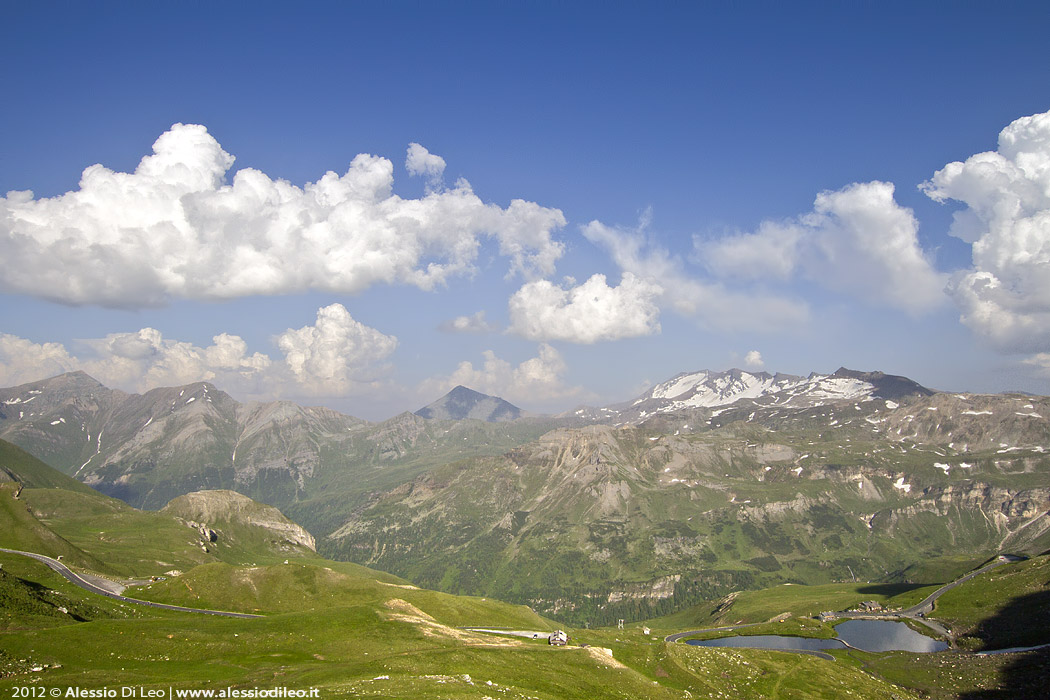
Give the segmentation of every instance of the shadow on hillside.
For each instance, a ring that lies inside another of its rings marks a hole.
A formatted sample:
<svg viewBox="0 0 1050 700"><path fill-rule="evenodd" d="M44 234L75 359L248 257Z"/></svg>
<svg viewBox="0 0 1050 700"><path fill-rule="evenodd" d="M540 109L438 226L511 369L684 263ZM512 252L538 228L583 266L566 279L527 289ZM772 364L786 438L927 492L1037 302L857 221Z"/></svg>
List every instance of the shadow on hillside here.
<svg viewBox="0 0 1050 700"><path fill-rule="evenodd" d="M1043 590L1014 599L998 613L984 621L968 635L979 639L983 642L983 648L989 650L1036 645L1050 643L1050 590ZM1046 698L1050 689L1050 647L1038 650L1002 656L1004 664L1000 670L999 687L993 690L980 690L960 695L960 700L1022 700L1028 698Z"/></svg>
<svg viewBox="0 0 1050 700"><path fill-rule="evenodd" d="M887 583L883 584L873 584L858 588L858 592L863 594L880 595L890 597L906 593L913 590L927 587L933 584L909 583Z"/></svg>

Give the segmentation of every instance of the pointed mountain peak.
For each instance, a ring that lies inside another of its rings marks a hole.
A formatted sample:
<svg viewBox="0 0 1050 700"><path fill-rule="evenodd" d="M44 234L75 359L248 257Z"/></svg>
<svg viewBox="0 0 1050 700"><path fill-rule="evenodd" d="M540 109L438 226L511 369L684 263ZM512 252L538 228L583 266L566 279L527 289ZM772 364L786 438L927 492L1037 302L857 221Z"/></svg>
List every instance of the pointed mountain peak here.
<svg viewBox="0 0 1050 700"><path fill-rule="evenodd" d="M453 420L473 419L491 422L501 422L513 420L523 416L524 412L519 408L500 398L484 394L460 385L458 385L438 400L415 412L418 416L430 419Z"/></svg>
<svg viewBox="0 0 1050 700"><path fill-rule="evenodd" d="M496 398L471 389L462 385L458 385L450 390L446 396L459 399L478 400L486 398Z"/></svg>
<svg viewBox="0 0 1050 700"><path fill-rule="evenodd" d="M101 382L82 370L77 370L49 378L38 382L34 382L34 384L41 384L56 387L76 387L84 389L90 389L107 388Z"/></svg>
<svg viewBox="0 0 1050 700"><path fill-rule="evenodd" d="M16 416L23 410L19 405L34 402L32 412L43 414L61 407L67 402L77 397L90 397L94 400L106 402L112 399L127 396L123 392L110 389L83 371L75 371L28 383L17 386L0 388L0 419L5 418L3 407L11 406Z"/></svg>

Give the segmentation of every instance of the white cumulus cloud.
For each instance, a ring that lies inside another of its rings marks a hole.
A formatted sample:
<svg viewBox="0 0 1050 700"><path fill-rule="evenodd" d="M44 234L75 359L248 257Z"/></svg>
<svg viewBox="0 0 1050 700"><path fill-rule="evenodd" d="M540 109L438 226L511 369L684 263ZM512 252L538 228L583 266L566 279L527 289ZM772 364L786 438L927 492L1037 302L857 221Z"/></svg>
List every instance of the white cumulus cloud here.
<svg viewBox="0 0 1050 700"><path fill-rule="evenodd" d="M482 202L466 181L412 200L393 195L393 165L385 158L363 154L354 158L345 174L328 173L301 188L252 168L236 171L228 185L225 178L234 160L202 126L177 124L161 136L133 173L116 172L98 164L85 169L78 189L52 198L36 198L31 191L12 191L0 200L0 257L5 261L0 290L70 303L130 307L164 304L173 299L226 299L258 294L281 294L315 290L353 294L378 283L402 283L430 290L455 276L472 274L482 240L492 237L509 263L508 275L521 274L528 278L549 276L565 248L552 234L566 223L562 212L516 198L505 208ZM405 165L435 182L441 178L444 160L413 143Z"/></svg>
<svg viewBox="0 0 1050 700"><path fill-rule="evenodd" d="M1000 131L997 151L975 154L963 162L949 163L920 188L936 202L955 200L967 206L956 213L949 233L972 245L972 268L955 274L948 289L961 311L961 320L1003 352L1034 352L1050 350L1050 112L1019 118Z"/></svg>
<svg viewBox="0 0 1050 700"><path fill-rule="evenodd" d="M660 331L659 310L654 301L663 291L658 285L644 280L629 272L625 272L619 286L610 288L603 274L596 274L580 285L565 289L546 280L539 280L528 283L512 296L509 302L511 324L509 330L530 340L561 340L584 344L655 334Z"/></svg>
<svg viewBox="0 0 1050 700"><path fill-rule="evenodd" d="M359 391L363 387L378 383L377 366L397 348L397 338L382 333L355 320L341 304L333 304L318 310L316 324L295 330L289 329L277 337L276 343L284 354L286 367L290 370L298 386L314 396L339 396Z"/></svg>
<svg viewBox="0 0 1050 700"><path fill-rule="evenodd" d="M212 381L230 388L242 388L251 383L270 367L270 358L259 353L248 355L246 343L237 336L222 334L213 337L213 346L200 347L188 342L164 339L160 330L145 328L136 332L110 334L101 339L80 341L93 350L95 358L84 361L81 368L104 383L115 386L130 386L138 390L145 390L152 387L180 385L198 381Z"/></svg>
<svg viewBox="0 0 1050 700"><path fill-rule="evenodd" d="M912 211L895 202L893 183L874 181L849 185L841 189L817 194L812 211L792 220L762 222L756 232L731 235L713 241L696 239L697 254L712 273L721 277L751 280L771 278L785 280L801 275L835 291L852 295L871 302L918 314L933 310L947 301L944 289L949 277L936 270L928 254L923 251L918 240L918 222Z"/></svg>
<svg viewBox="0 0 1050 700"><path fill-rule="evenodd" d="M745 366L751 369L759 370L764 368L765 364L760 352L757 350L751 350L745 355L744 362Z"/></svg>
<svg viewBox="0 0 1050 700"><path fill-rule="evenodd" d="M79 360L70 354L64 344L52 342L38 343L10 334L0 334L0 386L13 386L38 380L83 368Z"/></svg>
<svg viewBox="0 0 1050 700"><path fill-rule="evenodd" d="M215 335L212 346L200 347L188 342L165 339L159 330L144 328L136 332L114 333L101 338L77 341L88 352L75 355L60 343L37 343L8 334L0 335L0 385L16 385L75 370L83 370L109 386L140 392L159 386L179 385L199 381L211 381L231 391L252 392L267 375L271 362L267 356L259 353L248 354L246 345L241 338L227 334Z"/></svg>

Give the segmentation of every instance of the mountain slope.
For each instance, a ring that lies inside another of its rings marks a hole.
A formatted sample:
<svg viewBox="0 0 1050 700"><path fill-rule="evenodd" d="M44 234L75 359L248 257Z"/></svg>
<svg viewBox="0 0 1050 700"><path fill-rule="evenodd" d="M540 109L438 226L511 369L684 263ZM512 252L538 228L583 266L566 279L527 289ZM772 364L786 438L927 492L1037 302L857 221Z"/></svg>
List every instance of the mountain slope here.
<svg viewBox="0 0 1050 700"><path fill-rule="evenodd" d="M1038 552L1050 545L1050 459L1045 454L1050 438L1050 398L897 393L899 401L874 398L868 390L862 397L827 402L819 406L734 408L737 420L695 422L699 409L663 414L639 427L562 429L502 456L452 463L377 496L329 537L325 550L448 591L499 596L578 623L597 623L661 612L733 590L789 581L815 584L847 580L901 580L912 568L963 551L979 558L1003 550Z"/></svg>
<svg viewBox="0 0 1050 700"><path fill-rule="evenodd" d="M605 409L603 424L582 428L557 427L595 420L526 418L501 423L425 419L408 412L377 424L288 403L240 404L207 383L155 390L141 396L106 392L82 376L58 378L0 393L20 414L0 422L0 431L66 452L78 445L83 452L64 468L110 493L156 509L182 493L229 488L277 506L313 533L323 554L375 566L442 590L508 598L569 619L589 621L658 614L726 591L785 581L820 583L839 580L908 578L924 564L962 550L979 555L1011 548L1030 552L1049 545L1050 400L1038 397L934 393L903 377L845 370L806 378L732 372L679 377L642 396L634 408ZM86 397L50 390L52 384L84 384ZM87 525L68 536L74 545L90 536ZM83 420L69 432L71 420L73 408Z"/></svg>
<svg viewBox="0 0 1050 700"><path fill-rule="evenodd" d="M29 453L8 441L0 439L0 483L15 482L26 488L54 488L83 493L95 493L90 487L50 467Z"/></svg>

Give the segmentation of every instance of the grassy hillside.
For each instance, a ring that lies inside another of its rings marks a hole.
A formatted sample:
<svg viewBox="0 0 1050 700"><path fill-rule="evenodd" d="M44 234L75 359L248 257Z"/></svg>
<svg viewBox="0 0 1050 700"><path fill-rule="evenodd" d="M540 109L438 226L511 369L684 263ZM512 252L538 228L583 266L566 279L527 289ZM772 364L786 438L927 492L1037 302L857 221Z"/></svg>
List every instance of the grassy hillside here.
<svg viewBox="0 0 1050 700"><path fill-rule="evenodd" d="M649 657L611 632L588 632L591 648L556 649L539 642L466 632L457 628L465 625L550 630L553 625L525 607L423 590L352 564L306 558L259 566L237 566L216 561L138 589L132 594L170 602L235 610L258 610L268 616L254 620L229 619L137 607L83 593L36 561L0 553L0 599L5 605L0 640L0 690L39 680L52 687L226 688L318 688L324 697L352 696L482 698L678 698L685 691L723 692L750 687L757 663L763 682L783 683L785 689L828 687L812 697L835 697L831 689L846 687L870 697L910 697L901 690L857 671L812 659L785 659L766 653L760 661L737 664L733 673L707 679L710 665L726 666L719 652L678 648ZM148 526L139 543L143 558L156 555ZM75 501L72 509L79 518L106 517ZM117 548L112 540L99 545L111 553ZM135 520L124 522L130 536Z"/></svg>
<svg viewBox="0 0 1050 700"><path fill-rule="evenodd" d="M9 481L16 481L29 488L54 488L81 493L92 493L93 489L78 481L54 469L16 445L4 440L0 440L0 482Z"/></svg>
<svg viewBox="0 0 1050 700"><path fill-rule="evenodd" d="M177 508L169 512L140 511L64 475L11 444L0 440L0 465L7 480L0 482L0 546L64 558L66 564L116 578L157 576L174 569L183 570L205 563L223 561L234 563L272 563L293 555L314 556L311 550L287 539L294 536L290 528L299 529L270 507L254 503L233 493L238 501L251 504L235 517L221 517L211 525L216 539L202 536Z"/></svg>
<svg viewBox="0 0 1050 700"><path fill-rule="evenodd" d="M23 490L15 483L0 483L0 546L12 549L37 552L54 557L65 557L70 564L93 568L104 572L108 567L104 562L82 550L38 520L33 513L32 507L26 499L30 492ZM75 496L71 492L60 492Z"/></svg>
<svg viewBox="0 0 1050 700"><path fill-rule="evenodd" d="M287 613L369 605L380 607L395 598L406 601L450 625L552 629L554 625L523 606L513 606L496 601L450 595L421 589L393 578L363 569L357 574L337 570L331 561L290 559L285 563L264 566L233 566L223 563L201 565L180 576L149 584L128 593L144 599L186 606L209 607L224 610L259 613Z"/></svg>
<svg viewBox="0 0 1050 700"><path fill-rule="evenodd" d="M153 689L256 688L318 689L321 697L454 698L516 698L536 700L612 698L751 697L838 698L849 692L859 697L910 700L913 694L845 664L773 652L743 653L691 648L614 631L572 632L577 641L590 647L550 648L546 643L466 632L455 627L464 622L540 627L546 623L529 611L498 603L331 576L322 567L288 564L248 572L254 585L274 585L276 592L312 598L322 608L277 614L254 620L220 618L137 608L129 616L0 633L0 692L35 681L50 687L112 688L124 685ZM186 575L197 584L230 584L246 573L243 568L214 563ZM36 562L25 562L31 576L74 597L79 596ZM238 601L245 589L235 585L234 592L213 590L210 600ZM6 570L11 555L0 555Z"/></svg>
<svg viewBox="0 0 1050 700"><path fill-rule="evenodd" d="M794 618L813 617L824 611L845 610L861 602L874 600L887 608L904 608L915 604L934 591L939 585L899 584L863 584L850 583L811 586L786 584L767 589L735 592L716 600L703 603L664 617L654 619L645 623L654 628L680 630L763 622L788 613Z"/></svg>
<svg viewBox="0 0 1050 700"><path fill-rule="evenodd" d="M23 562L5 562L5 570L0 570L0 631L53 627L96 619L104 619L112 616L105 606L76 594L70 594L47 586L33 579L34 573L19 566Z"/></svg>

